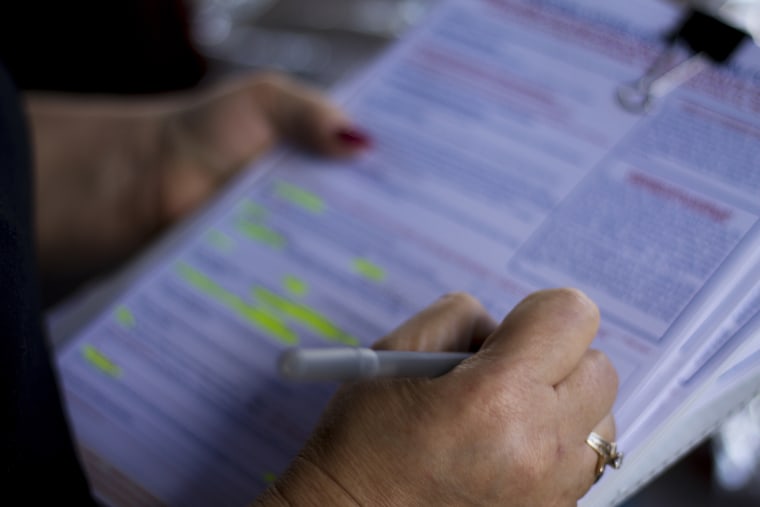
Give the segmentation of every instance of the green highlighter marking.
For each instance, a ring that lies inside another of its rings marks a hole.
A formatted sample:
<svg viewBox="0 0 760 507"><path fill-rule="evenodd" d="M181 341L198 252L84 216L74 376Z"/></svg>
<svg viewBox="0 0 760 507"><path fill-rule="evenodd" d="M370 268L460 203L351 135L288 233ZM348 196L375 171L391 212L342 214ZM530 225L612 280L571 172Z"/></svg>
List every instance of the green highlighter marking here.
<svg viewBox="0 0 760 507"><path fill-rule="evenodd" d="M384 269L368 260L363 258L355 258L352 264L353 270L364 278L374 282L380 282L384 281L386 277L386 273Z"/></svg>
<svg viewBox="0 0 760 507"><path fill-rule="evenodd" d="M131 311L126 305L120 305L114 312L115 319L120 326L125 329L133 329L136 325L136 320L133 313Z"/></svg>
<svg viewBox="0 0 760 507"><path fill-rule="evenodd" d="M253 289L254 296L261 302L310 329L329 341L340 343L344 345L355 346L359 345L359 340L339 328L335 325L327 318L316 311L304 305L292 302L262 287L257 287Z"/></svg>
<svg viewBox="0 0 760 507"><path fill-rule="evenodd" d="M243 220L238 220L236 227L243 235L255 241L269 245L276 248L283 248L286 244L286 240L284 236L273 230L263 225Z"/></svg>
<svg viewBox="0 0 760 507"><path fill-rule="evenodd" d="M287 345L294 345L298 343L298 336L282 322L280 318L266 309L249 304L238 296L226 290L210 278L185 263L177 263L176 268L181 277L190 284L226 306L247 322L266 333L270 336Z"/></svg>
<svg viewBox="0 0 760 507"><path fill-rule="evenodd" d="M275 193L281 198L308 211L315 213L321 213L325 211L326 205L322 198L315 194L293 184L282 181L275 182Z"/></svg>
<svg viewBox="0 0 760 507"><path fill-rule="evenodd" d="M286 290L291 294L298 297L301 297L307 294L309 289L307 282L293 275L286 275L283 279L283 285Z"/></svg>
<svg viewBox="0 0 760 507"><path fill-rule="evenodd" d="M117 378L121 376L122 372L121 368L99 351L93 345L85 345L82 349L82 355L92 366L104 373L112 377Z"/></svg>

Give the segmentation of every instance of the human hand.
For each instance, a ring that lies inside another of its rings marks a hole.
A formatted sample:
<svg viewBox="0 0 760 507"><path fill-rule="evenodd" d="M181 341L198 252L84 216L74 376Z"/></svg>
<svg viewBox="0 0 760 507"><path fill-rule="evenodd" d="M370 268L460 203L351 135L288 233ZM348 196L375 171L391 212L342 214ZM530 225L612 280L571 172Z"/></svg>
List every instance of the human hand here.
<svg viewBox="0 0 760 507"><path fill-rule="evenodd" d="M481 350L447 374L434 379L383 379L346 384L333 399L311 439L286 473L259 500L259 505L390 505L547 507L575 505L594 483L597 454L584 442L592 430L614 441L614 423L610 413L617 389L617 375L604 354L588 349L598 327L599 315L596 306L580 292L568 288L537 292L519 303L498 327L474 298L459 294L444 297L377 343L376 348L439 351L467 350L472 343L482 343Z"/></svg>
<svg viewBox="0 0 760 507"><path fill-rule="evenodd" d="M368 145L368 140L342 113L320 94L277 74L259 74L237 78L209 89L184 94L145 98L112 98L32 94L27 97L27 108L33 133L36 170L36 207L38 247L43 271L51 274L87 272L111 265L137 250L156 233L193 210L249 162L280 141L290 141L304 148L330 156L347 156Z"/></svg>

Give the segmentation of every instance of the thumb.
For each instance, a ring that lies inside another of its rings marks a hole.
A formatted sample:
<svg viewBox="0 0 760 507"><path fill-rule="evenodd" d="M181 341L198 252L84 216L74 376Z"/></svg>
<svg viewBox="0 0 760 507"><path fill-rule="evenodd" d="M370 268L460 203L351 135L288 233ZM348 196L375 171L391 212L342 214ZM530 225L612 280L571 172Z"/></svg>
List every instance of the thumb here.
<svg viewBox="0 0 760 507"><path fill-rule="evenodd" d="M466 293L453 293L444 296L405 322L394 331L374 344L373 348L380 350L413 350L434 352L439 351L467 351L483 342L496 328L496 323L477 299Z"/></svg>
<svg viewBox="0 0 760 507"><path fill-rule="evenodd" d="M275 131L278 140L287 140L315 152L330 156L343 156L350 155L371 145L369 137L352 123L340 109L330 102L326 96L316 90L296 82L281 74L271 73L259 77L257 85L260 99L260 106L266 118Z"/></svg>

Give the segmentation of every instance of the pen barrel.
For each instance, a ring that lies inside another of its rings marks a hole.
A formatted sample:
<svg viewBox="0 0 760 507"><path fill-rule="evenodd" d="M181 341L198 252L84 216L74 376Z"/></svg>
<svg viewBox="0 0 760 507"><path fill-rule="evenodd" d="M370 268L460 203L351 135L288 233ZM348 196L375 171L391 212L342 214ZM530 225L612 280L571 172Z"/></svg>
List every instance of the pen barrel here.
<svg viewBox="0 0 760 507"><path fill-rule="evenodd" d="M328 348L324 349L291 349L283 353L279 362L279 371L284 377L294 380L307 380L316 381L323 380L346 381L376 376L378 371L378 359L373 350L361 348Z"/></svg>
<svg viewBox="0 0 760 507"><path fill-rule="evenodd" d="M444 374L472 354L467 353L445 352L393 351L377 351L366 348L346 348L300 349L294 348L286 351L280 356L279 371L282 376L291 380L318 381L347 381L378 377L435 377Z"/></svg>
<svg viewBox="0 0 760 507"><path fill-rule="evenodd" d="M472 354L467 353L447 352L423 352L401 351L380 351L377 355L379 364L376 376L405 377L435 377L445 374Z"/></svg>

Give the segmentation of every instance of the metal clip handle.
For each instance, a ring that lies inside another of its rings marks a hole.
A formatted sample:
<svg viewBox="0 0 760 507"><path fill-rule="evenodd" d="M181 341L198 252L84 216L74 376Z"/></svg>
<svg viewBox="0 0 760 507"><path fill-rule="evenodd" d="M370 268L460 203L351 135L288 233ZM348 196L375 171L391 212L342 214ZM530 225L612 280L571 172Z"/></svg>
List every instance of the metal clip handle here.
<svg viewBox="0 0 760 507"><path fill-rule="evenodd" d="M710 61L701 53L690 53L681 48L677 44L673 44L659 55L643 76L634 82L621 85L617 91L617 99L621 106L626 110L633 113L644 113L650 110L655 100L689 80L708 66Z"/></svg>

